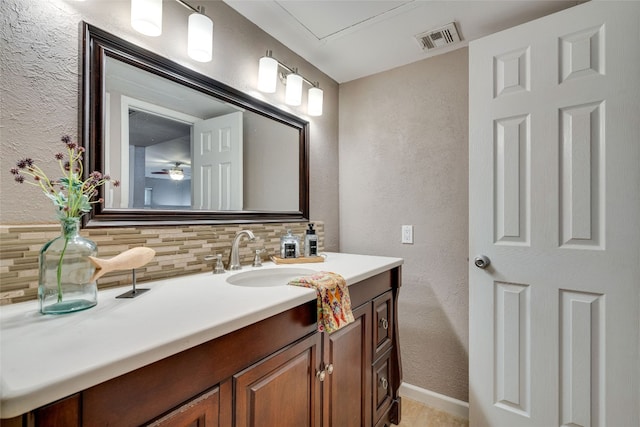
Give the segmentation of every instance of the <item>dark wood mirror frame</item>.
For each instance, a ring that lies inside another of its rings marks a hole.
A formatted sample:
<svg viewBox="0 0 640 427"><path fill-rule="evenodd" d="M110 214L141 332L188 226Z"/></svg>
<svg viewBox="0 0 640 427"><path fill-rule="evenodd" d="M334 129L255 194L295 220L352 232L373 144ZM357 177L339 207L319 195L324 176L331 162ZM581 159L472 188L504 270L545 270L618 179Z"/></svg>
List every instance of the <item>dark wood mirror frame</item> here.
<svg viewBox="0 0 640 427"><path fill-rule="evenodd" d="M105 209L102 204L96 204L91 212L84 216L84 227L130 226L147 225L151 226L164 225L287 222L307 221L309 217L309 159L308 122L208 77L122 39L87 23L82 23L82 77L81 100L82 121L80 134L86 151L85 162L86 173L95 170L103 171L104 163L103 153L104 147L105 63L106 57L110 57L209 95L222 101L256 113L267 118L293 127L299 131L299 210L278 212L268 211L147 210L141 209ZM104 185L99 196L104 198Z"/></svg>

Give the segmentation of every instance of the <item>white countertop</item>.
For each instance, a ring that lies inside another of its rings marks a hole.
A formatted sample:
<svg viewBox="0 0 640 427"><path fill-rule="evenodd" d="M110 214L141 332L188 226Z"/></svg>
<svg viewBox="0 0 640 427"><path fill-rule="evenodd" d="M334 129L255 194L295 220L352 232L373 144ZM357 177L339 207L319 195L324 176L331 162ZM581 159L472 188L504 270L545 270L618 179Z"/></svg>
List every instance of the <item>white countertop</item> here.
<svg viewBox="0 0 640 427"><path fill-rule="evenodd" d="M84 311L63 315L40 315L37 300L0 307L0 418L11 418L223 335L302 304L315 298L315 290L291 286L265 287L244 287L227 284L226 278L239 272L228 272L218 275L203 273L139 284L140 288L152 289L135 299L115 299L128 288L119 288L100 291L97 306ZM278 265L268 262L261 268L307 268L319 271L331 271L342 275L350 285L400 265L404 262L399 258L333 253L329 253L325 263ZM246 265L240 272L255 269Z"/></svg>

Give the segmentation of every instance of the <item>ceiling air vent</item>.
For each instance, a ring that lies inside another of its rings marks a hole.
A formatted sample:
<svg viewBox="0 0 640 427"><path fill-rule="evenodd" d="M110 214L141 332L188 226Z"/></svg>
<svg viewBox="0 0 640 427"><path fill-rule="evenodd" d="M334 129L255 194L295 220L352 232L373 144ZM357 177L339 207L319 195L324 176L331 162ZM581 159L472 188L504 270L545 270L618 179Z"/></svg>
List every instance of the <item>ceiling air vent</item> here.
<svg viewBox="0 0 640 427"><path fill-rule="evenodd" d="M454 21L445 26L419 34L415 36L423 50L427 51L460 42L461 40Z"/></svg>

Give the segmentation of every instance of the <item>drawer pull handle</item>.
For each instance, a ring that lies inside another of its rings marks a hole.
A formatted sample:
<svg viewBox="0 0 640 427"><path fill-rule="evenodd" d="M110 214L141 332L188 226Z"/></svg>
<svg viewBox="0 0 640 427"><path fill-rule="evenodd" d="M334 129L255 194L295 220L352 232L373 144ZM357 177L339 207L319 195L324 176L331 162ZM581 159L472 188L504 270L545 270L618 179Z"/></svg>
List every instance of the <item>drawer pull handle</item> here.
<svg viewBox="0 0 640 427"><path fill-rule="evenodd" d="M327 374L331 375L333 373L334 369L333 365L332 364L328 364L326 368L325 367L325 372L326 370Z"/></svg>
<svg viewBox="0 0 640 427"><path fill-rule="evenodd" d="M325 377L326 375L324 370L320 370L316 372L316 376L319 380L319 381L323 382L325 379Z"/></svg>
<svg viewBox="0 0 640 427"><path fill-rule="evenodd" d="M381 387L385 390L389 389L388 388L388 382L386 378L382 377L379 379L379 383Z"/></svg>
<svg viewBox="0 0 640 427"><path fill-rule="evenodd" d="M388 328L388 320L385 318L381 318L379 322L380 326L384 329L387 330Z"/></svg>

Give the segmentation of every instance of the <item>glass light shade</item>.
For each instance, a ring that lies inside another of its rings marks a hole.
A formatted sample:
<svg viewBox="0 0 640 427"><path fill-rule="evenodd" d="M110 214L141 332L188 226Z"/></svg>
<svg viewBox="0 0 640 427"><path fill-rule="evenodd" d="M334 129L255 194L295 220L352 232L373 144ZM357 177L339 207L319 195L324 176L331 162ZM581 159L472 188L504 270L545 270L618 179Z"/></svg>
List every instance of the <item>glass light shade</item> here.
<svg viewBox="0 0 640 427"><path fill-rule="evenodd" d="M179 181L184 179L184 173L182 169L179 168L169 169L169 177L171 180L175 180Z"/></svg>
<svg viewBox="0 0 640 427"><path fill-rule="evenodd" d="M312 116L321 116L323 112L323 92L320 88L316 87L311 87L308 92L308 107L307 105L308 114Z"/></svg>
<svg viewBox="0 0 640 427"><path fill-rule="evenodd" d="M302 95L302 90L303 80L301 76L292 72L291 74L287 75L286 82L285 102L289 105L296 106L301 105Z"/></svg>
<svg viewBox="0 0 640 427"><path fill-rule="evenodd" d="M274 93L276 90L278 67L278 62L273 57L265 56L259 59L259 65L258 90L265 93Z"/></svg>
<svg viewBox="0 0 640 427"><path fill-rule="evenodd" d="M188 23L188 46L187 50L189 57L200 62L209 62L212 58L213 23L211 19L204 15L199 13L194 13L189 16Z"/></svg>
<svg viewBox="0 0 640 427"><path fill-rule="evenodd" d="M162 0L131 0L131 26L137 31L145 35L152 36L159 36L162 31Z"/></svg>

